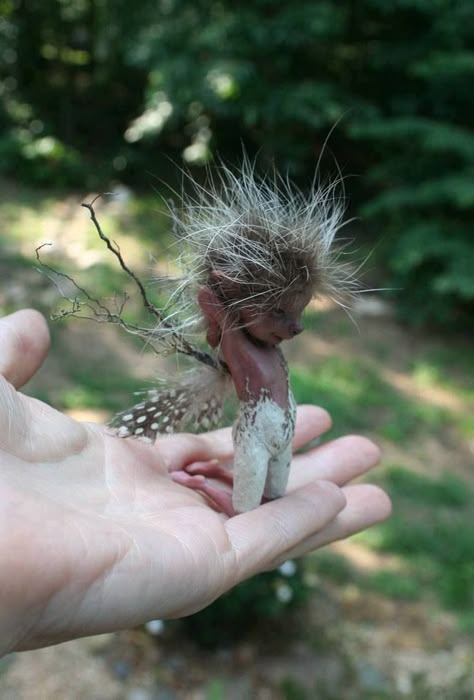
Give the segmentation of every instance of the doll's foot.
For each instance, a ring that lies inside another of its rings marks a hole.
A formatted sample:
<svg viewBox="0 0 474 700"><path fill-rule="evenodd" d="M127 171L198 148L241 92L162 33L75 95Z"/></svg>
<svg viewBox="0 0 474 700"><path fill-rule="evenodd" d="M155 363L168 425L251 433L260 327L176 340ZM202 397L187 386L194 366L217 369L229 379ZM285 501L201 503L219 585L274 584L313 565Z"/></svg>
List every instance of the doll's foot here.
<svg viewBox="0 0 474 700"><path fill-rule="evenodd" d="M201 475L207 478L211 478L228 485L232 487L233 485L233 476L230 470L224 466L218 461L218 460L214 459L212 460L199 462L195 462L187 466L185 471L191 475Z"/></svg>
<svg viewBox="0 0 474 700"><path fill-rule="evenodd" d="M213 485L208 479L212 479L222 483L233 488L233 477L231 472L216 460L202 462L196 462L189 465L183 470L176 471L171 473L171 477L175 482L192 489L200 491L208 500L210 504L216 511L221 512L230 517L232 517L238 514L235 510L232 504L232 491L225 490ZM261 502L262 504L272 500L263 496Z"/></svg>
<svg viewBox="0 0 474 700"><path fill-rule="evenodd" d="M175 482L192 489L200 491L209 501L211 506L216 510L230 517L236 514L232 504L232 493L212 484L208 479L213 479L232 487L233 483L233 478L231 473L216 460L192 463L183 470L176 471L171 473L171 477Z"/></svg>

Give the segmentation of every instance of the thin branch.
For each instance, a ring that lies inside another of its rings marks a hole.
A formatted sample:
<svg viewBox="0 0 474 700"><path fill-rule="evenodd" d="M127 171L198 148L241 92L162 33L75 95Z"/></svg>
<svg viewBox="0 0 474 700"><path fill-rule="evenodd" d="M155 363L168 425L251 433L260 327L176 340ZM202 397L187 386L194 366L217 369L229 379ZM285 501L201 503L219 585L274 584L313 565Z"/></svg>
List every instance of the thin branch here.
<svg viewBox="0 0 474 700"><path fill-rule="evenodd" d="M90 204L82 203L81 206L89 210L90 215L98 234L101 239L106 245L109 250L116 256L122 269L135 283L141 295L145 308L157 318L159 322L169 328L171 328L170 324L164 319L159 309L152 304L149 299L142 283L135 273L131 270L125 262L121 253L118 245L110 240L104 233L97 219L93 205L103 195L97 195Z"/></svg>
<svg viewBox="0 0 474 700"><path fill-rule="evenodd" d="M97 299L93 297L70 276L68 274L56 270L47 264L43 262L40 256L40 250L47 246L53 245L49 243L44 243L36 248L36 257L41 267L46 269L54 274L67 280L82 294L86 297L86 299L103 311L106 316L109 317L113 316L109 309ZM71 302L79 305L83 305L77 298L73 299L67 297L57 283L55 279L45 274L41 268L37 268L40 273L45 275L55 286L64 298ZM70 315L68 312L64 315Z"/></svg>
<svg viewBox="0 0 474 700"><path fill-rule="evenodd" d="M36 257L40 266L37 270L54 284L63 298L71 303L71 308L52 315L53 320L65 318L70 316L100 322L108 322L118 325L129 333L138 336L147 342L154 353L172 352L181 353L215 369L221 368L221 362L206 352L201 350L188 342L169 320L164 317L162 311L149 300L143 284L139 278L126 263L121 253L119 246L104 233L94 211L94 204L101 195L97 195L89 204L83 202L81 206L89 210L91 219L100 238L115 256L119 262L121 269L132 279L138 290L142 300L144 308L158 321L158 326L152 329L142 327L124 320L122 316L125 306L130 298L125 292L119 304L115 300L118 310L114 313L101 301L92 295L69 275L54 268L42 261L40 254L41 249L52 244L44 243L36 248ZM79 296L72 298L66 295L54 277L61 277L69 282L82 296L85 301L80 300ZM85 307L92 315L82 315L81 312ZM49 271L52 275L47 274L45 270Z"/></svg>

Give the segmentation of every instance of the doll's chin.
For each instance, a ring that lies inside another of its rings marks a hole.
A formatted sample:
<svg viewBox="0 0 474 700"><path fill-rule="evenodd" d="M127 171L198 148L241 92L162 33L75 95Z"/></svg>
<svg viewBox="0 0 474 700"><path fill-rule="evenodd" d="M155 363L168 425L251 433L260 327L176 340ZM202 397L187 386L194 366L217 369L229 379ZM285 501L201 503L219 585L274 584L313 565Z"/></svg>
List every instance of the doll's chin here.
<svg viewBox="0 0 474 700"><path fill-rule="evenodd" d="M263 345L271 346L273 347L278 345L282 342L283 338L274 334L266 335L257 335L251 334L252 339Z"/></svg>

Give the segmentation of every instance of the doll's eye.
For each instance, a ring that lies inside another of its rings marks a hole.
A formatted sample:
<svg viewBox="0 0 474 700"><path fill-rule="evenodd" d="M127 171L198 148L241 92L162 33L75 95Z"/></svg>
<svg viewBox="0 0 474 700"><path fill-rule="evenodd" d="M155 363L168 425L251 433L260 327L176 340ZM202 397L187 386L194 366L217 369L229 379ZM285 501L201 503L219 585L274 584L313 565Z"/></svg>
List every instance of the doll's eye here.
<svg viewBox="0 0 474 700"><path fill-rule="evenodd" d="M285 314L285 311L282 309L276 308L278 309L273 309L272 312L274 316L279 318L283 318Z"/></svg>

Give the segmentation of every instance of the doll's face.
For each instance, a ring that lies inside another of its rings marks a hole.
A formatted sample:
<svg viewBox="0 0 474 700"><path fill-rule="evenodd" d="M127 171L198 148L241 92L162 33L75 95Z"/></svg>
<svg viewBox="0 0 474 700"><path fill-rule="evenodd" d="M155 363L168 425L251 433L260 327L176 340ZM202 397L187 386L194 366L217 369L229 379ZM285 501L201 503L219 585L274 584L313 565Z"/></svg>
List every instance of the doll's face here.
<svg viewBox="0 0 474 700"><path fill-rule="evenodd" d="M251 308L242 308L239 315L242 323L251 337L264 343L273 346L277 345L283 340L291 339L303 331L302 314L312 297L311 292L294 292L282 297L272 308L259 312Z"/></svg>

